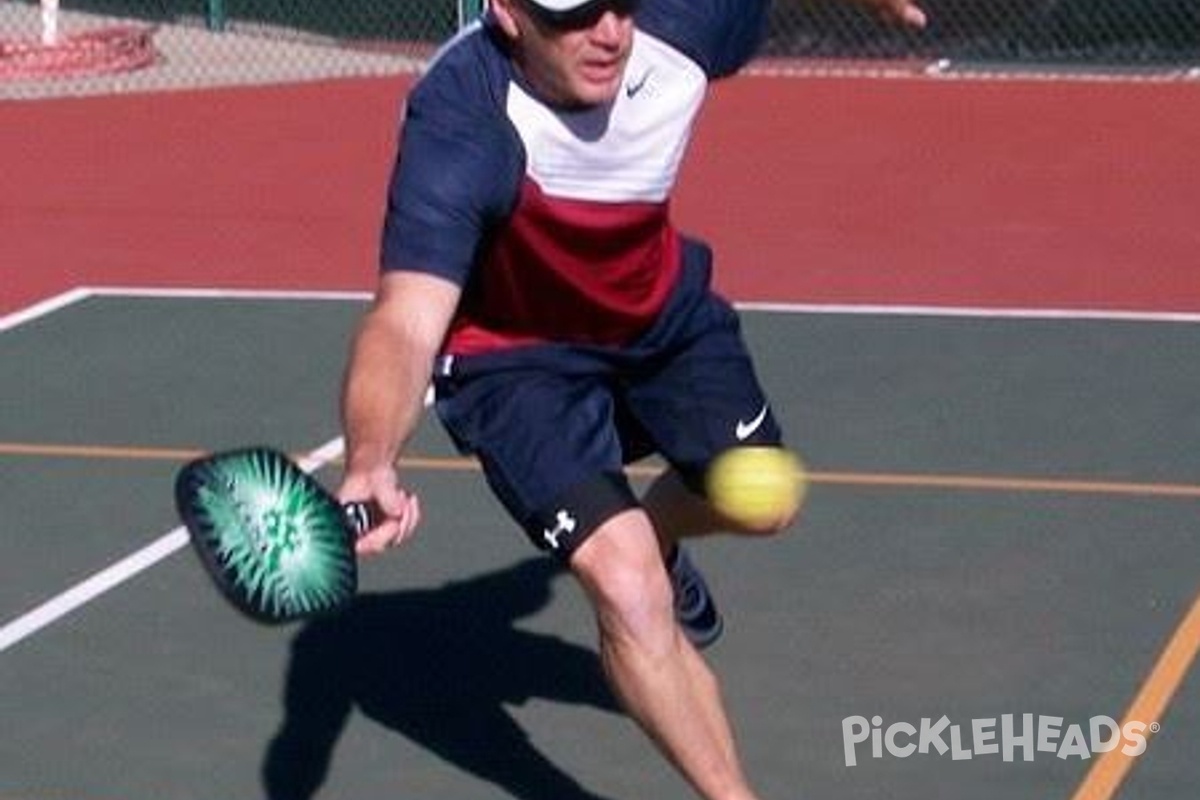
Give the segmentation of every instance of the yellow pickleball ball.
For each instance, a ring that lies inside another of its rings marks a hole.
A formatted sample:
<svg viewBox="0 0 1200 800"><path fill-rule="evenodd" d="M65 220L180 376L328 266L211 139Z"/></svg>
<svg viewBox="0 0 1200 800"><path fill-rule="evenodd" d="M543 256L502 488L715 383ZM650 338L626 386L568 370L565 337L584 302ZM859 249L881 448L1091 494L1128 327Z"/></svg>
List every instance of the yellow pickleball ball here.
<svg viewBox="0 0 1200 800"><path fill-rule="evenodd" d="M807 475L803 464L795 454L783 448L760 446L731 447L712 462L706 476L706 487L709 500L718 511L733 520L755 527L771 526L795 514L803 502L807 489Z"/></svg>

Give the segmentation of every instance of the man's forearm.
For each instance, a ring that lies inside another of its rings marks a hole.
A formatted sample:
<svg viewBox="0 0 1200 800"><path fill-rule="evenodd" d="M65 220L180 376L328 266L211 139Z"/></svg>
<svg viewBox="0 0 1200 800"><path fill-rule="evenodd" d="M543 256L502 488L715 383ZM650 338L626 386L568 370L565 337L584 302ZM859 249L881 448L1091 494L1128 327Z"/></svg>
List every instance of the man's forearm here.
<svg viewBox="0 0 1200 800"><path fill-rule="evenodd" d="M410 332L377 312L370 312L364 319L355 339L343 386L342 405L343 428L347 447L347 471L369 471L392 465L398 457L401 447L418 424L429 379L433 355L412 340Z"/></svg>

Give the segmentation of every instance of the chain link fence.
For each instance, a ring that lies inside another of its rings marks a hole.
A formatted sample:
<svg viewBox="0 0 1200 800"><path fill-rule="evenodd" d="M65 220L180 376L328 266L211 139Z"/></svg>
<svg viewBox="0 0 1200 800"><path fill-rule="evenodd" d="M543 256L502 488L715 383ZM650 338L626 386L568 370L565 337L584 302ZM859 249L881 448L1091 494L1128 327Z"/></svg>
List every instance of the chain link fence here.
<svg viewBox="0 0 1200 800"><path fill-rule="evenodd" d="M834 0L776 0L768 49L774 55L785 57L873 59L917 59L1007 63L1017 68L1028 65L1108 69L1194 66L1200 63L1200 0L920 0L930 17L928 29L915 34L878 23L858 7Z"/></svg>
<svg viewBox="0 0 1200 800"><path fill-rule="evenodd" d="M289 81L361 75L386 75L418 70L436 46L478 11L478 0L0 0L0 97L36 96L47 93L136 90L181 86ZM838 0L775 0L765 54L777 68L804 70L806 65L953 64L1020 72L1030 68L1111 73L1147 72L1186 77L1200 76L1200 0L923 0L931 21L925 32L906 32L881 23L857 6Z"/></svg>

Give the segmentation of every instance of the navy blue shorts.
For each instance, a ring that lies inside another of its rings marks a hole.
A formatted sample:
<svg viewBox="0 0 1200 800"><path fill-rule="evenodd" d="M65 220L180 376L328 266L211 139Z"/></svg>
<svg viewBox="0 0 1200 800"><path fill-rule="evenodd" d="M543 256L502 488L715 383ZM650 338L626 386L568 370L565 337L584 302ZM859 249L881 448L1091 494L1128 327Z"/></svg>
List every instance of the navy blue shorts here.
<svg viewBox="0 0 1200 800"><path fill-rule="evenodd" d="M692 269L686 274L657 323L633 343L619 348L547 343L469 357L442 358L435 378L437 414L460 450L478 456L491 489L536 545L564 559L597 527L617 513L639 504L627 480L622 466L657 452L697 491L703 493L703 472L717 453L739 444L779 444L782 437L741 335L739 319L730 305L709 290L708 269Z"/></svg>

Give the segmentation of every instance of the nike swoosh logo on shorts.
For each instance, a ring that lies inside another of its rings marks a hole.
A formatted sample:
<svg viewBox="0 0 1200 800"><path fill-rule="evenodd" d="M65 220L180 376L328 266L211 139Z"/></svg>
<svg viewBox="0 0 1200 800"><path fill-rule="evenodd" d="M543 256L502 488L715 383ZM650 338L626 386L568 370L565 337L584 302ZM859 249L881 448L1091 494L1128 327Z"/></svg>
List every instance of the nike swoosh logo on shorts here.
<svg viewBox="0 0 1200 800"><path fill-rule="evenodd" d="M738 441L744 441L754 434L761 426L767 415L768 409L768 405L764 404L761 410L754 418L747 422L739 419L736 425L735 432L735 436Z"/></svg>

